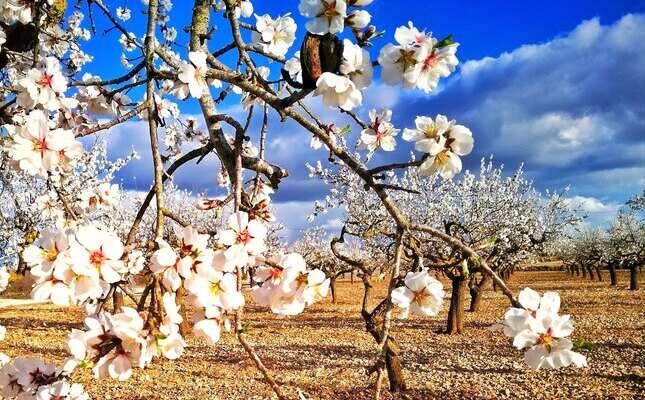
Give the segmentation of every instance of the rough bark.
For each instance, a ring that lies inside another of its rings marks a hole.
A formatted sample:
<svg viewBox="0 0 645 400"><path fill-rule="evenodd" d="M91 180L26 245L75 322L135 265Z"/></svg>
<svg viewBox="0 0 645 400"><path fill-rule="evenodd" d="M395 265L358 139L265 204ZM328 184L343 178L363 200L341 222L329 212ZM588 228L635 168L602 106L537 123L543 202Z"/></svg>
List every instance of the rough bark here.
<svg viewBox="0 0 645 400"><path fill-rule="evenodd" d="M332 303L336 303L337 301L336 292L337 294L336 279L335 277L330 277L330 288L332 300Z"/></svg>
<svg viewBox="0 0 645 400"><path fill-rule="evenodd" d="M478 284L475 280L469 288L471 299L469 310L470 312L474 312L478 311L480 304L485 285L487 284L490 279L490 275L484 275L481 281Z"/></svg>
<svg viewBox="0 0 645 400"><path fill-rule="evenodd" d="M634 263L630 265L630 283L629 290L639 290L638 273L638 264Z"/></svg>
<svg viewBox="0 0 645 400"><path fill-rule="evenodd" d="M602 276L602 272L601 274L602 268L602 266L600 265L595 266L596 272L598 279L598 281L602 282L603 281Z"/></svg>
<svg viewBox="0 0 645 400"><path fill-rule="evenodd" d="M610 285L612 286L616 286L617 284L617 278L616 267L616 263L612 262L610 264L609 262L610 281Z"/></svg>
<svg viewBox="0 0 645 400"><path fill-rule="evenodd" d="M390 391L395 392L400 391L404 391L407 389L403 372L403 367L398 352L398 348L395 341L389 336L386 345L386 368L388 373L388 377L390 385Z"/></svg>
<svg viewBox="0 0 645 400"><path fill-rule="evenodd" d="M464 311L465 284L466 282L464 276L457 276L452 279L452 288L450 305L447 323L447 327L445 333L450 334L461 334L464 330Z"/></svg>

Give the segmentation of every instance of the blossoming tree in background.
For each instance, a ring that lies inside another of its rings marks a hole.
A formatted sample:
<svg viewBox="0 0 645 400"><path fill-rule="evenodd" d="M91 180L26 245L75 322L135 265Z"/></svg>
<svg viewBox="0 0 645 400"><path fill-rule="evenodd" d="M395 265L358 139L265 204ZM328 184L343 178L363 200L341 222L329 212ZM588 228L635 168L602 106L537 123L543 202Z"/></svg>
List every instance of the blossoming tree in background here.
<svg viewBox="0 0 645 400"><path fill-rule="evenodd" d="M461 304L459 290L468 274L491 277L517 310L528 310L499 277L500 260L551 234L539 228L556 226L562 209L557 199L549 198L549 213L524 180L506 181L491 166L483 166L482 177L493 178L492 189L468 173L459 184L449 180L462 172L462 158L472 151L475 141L471 130L446 116L420 116L403 128L392 125L393 110L352 111L363 103L364 92L378 72L385 84L430 92L457 68L457 45L450 36L440 39L410 23L386 39L370 23L369 0L301 0L296 10L308 20L299 30L291 15L265 15L248 0L194 0L186 34L173 25L173 4L168 0L147 0L131 9L93 0L68 4L63 0L13 0L0 2L2 157L2 184L11 199L3 216L3 240L13 252L6 255L33 280L32 296L62 305L83 305L87 313L84 329L73 330L68 337L69 360L61 367L19 357L3 361L0 382L3 397L38 398L87 398L67 377L74 368L90 369L96 378L126 380L159 357L174 360L183 355L189 330L214 346L228 331L236 338L279 398L288 398L248 339L243 325L247 297L281 317L298 314L327 295L330 279L343 271L296 252L287 252L276 242L271 197L290 172L272 162L265 141L281 129L269 116L292 121L311 134L311 147L328 149L332 166L314 168L314 173L337 185L336 196L346 194L349 220L365 210L367 219L376 217L378 226L366 229L363 218L342 229L340 237L330 240L331 252L346 264L359 269L368 294L374 272L389 282L387 294L373 311L362 308L367 328L381 352L374 364L376 398L386 375L392 391L406 390L402 365L392 333L396 328L392 315L397 307L404 314L436 315L444 304L444 289L430 272L440 269L453 278L451 309ZM112 178L128 159L109 162L103 151L80 142L134 118L146 121L154 183L143 198L120 193ZM537 306L551 311L505 322L517 348L527 349L526 360L533 368L584 365L584 357L570 351L571 321L557 315L558 308L541 300ZM226 188L222 197L205 197L186 207L190 198L172 186L172 175L189 162L216 157L221 167L212 173L214 184ZM121 50L123 73L103 78L92 74L92 59L84 43L96 37L99 25ZM475 214L489 206L474 198L486 187L491 192L480 201L497 202L519 215L506 225L490 227ZM401 140L413 142L417 155L397 163L368 167L375 151L393 151ZM324 105L350 117L353 125L342 129L312 112L302 100L318 96ZM362 249L349 258L339 246L350 233L369 239L370 253ZM245 114L240 119L217 111L217 105L237 95ZM183 102L199 103L200 119L180 114ZM145 31L130 20L135 11L147 19ZM252 274L250 296L244 297L245 276ZM252 120L262 120L260 131L250 129ZM380 46L377 58L365 49ZM196 310L189 322L185 309Z"/></svg>
<svg viewBox="0 0 645 400"><path fill-rule="evenodd" d="M617 270L624 268L630 271L629 290L639 290L638 274L645 262L645 219L643 219L643 208L645 196L641 195L634 195L627 201L625 210L619 210L609 229L605 230L599 228L582 230L579 234L567 239L556 242L550 250L553 255L562 260L570 273L586 278L588 274L590 280L595 280L594 276L602 282L602 269L608 269L610 276L610 286L618 285Z"/></svg>

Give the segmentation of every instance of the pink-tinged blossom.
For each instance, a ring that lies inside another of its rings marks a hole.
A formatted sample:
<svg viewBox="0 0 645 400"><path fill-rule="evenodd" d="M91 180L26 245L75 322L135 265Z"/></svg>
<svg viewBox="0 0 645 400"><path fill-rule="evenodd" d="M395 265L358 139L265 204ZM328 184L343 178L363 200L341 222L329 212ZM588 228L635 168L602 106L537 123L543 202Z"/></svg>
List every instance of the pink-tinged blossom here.
<svg viewBox="0 0 645 400"><path fill-rule="evenodd" d="M120 240L115 234L99 228L92 224L86 224L79 227L73 236L70 237L70 256L73 272L81 276L95 276L99 273L102 280L109 284L116 283L122 279L120 272L125 269L124 262L120 259L124 251L123 245Z"/></svg>
<svg viewBox="0 0 645 400"><path fill-rule="evenodd" d="M371 109L369 113L371 123L370 123L368 127L362 130L358 146L358 150L367 149L370 151L374 151L380 148L386 151L393 151L396 146L396 141L394 138L400 130L395 128L390 121L391 121L392 110L384 109L377 114L375 109Z"/></svg>
<svg viewBox="0 0 645 400"><path fill-rule="evenodd" d="M190 226L182 228L175 226L175 234L180 240L180 245L179 254L180 260L178 261L177 268L181 276L186 279L197 273L198 269L208 266L212 263L213 251L207 247L210 236L206 234L200 234L194 227Z"/></svg>
<svg viewBox="0 0 645 400"><path fill-rule="evenodd" d="M416 129L404 129L403 136L404 140L415 142L415 149L428 154L427 158L419 168L419 173L423 175L438 173L445 179L449 179L462 170L462 163L460 157L468 154L473 150L474 142L471 131L464 126L456 124L455 120L448 121L444 115L438 115L434 121L430 118L421 116L415 119Z"/></svg>
<svg viewBox="0 0 645 400"><path fill-rule="evenodd" d="M266 237L267 229L256 219L250 220L248 213L240 211L230 216L228 220L229 229L219 231L218 236L218 243L227 247L225 254L227 259L239 266L245 266L249 261L249 256L255 256L260 254L267 249L264 241Z"/></svg>
<svg viewBox="0 0 645 400"><path fill-rule="evenodd" d="M48 117L40 110L33 110L25 119L24 124L15 126L11 139L6 148L11 159L17 167L31 175L46 177L49 172L68 172L75 166L77 160L83 152L81 143L74 139L73 131L61 129L50 130Z"/></svg>
<svg viewBox="0 0 645 400"><path fill-rule="evenodd" d="M389 43L382 48L379 54L378 61L382 68L382 80L389 85L396 85L402 82L405 89L418 88L428 93L436 89L440 78L445 78L453 72L458 64L458 60L455 55L458 46L457 42L443 45L427 31L420 31L410 23L408 27L402 26L397 29L394 36L397 44Z"/></svg>
<svg viewBox="0 0 645 400"><path fill-rule="evenodd" d="M43 62L42 68L34 68L28 71L26 77L19 80L15 88L20 92L16 99L18 105L27 109L31 109L39 105L49 111L56 111L60 106L60 98L67 89L67 78L62 74L59 61L54 57L48 57Z"/></svg>
<svg viewBox="0 0 645 400"><path fill-rule="evenodd" d="M528 348L524 357L525 362L534 370L542 368L551 369L555 369L573 364L579 367L587 366L586 357L578 353L572 351L573 345L571 341L567 338L573 331L573 325L568 315L560 316L538 309L535 318L536 323L529 328L521 331L514 337L513 345L519 349Z"/></svg>

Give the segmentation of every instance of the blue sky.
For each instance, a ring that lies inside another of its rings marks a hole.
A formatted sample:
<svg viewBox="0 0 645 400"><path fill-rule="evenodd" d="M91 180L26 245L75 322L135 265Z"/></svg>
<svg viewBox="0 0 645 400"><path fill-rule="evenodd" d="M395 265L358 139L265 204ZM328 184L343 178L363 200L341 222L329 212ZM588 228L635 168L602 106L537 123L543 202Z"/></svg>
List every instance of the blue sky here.
<svg viewBox="0 0 645 400"><path fill-rule="evenodd" d="M372 107L391 107L394 111L394 121L397 128L412 127L415 116L444 114L471 128L476 144L474 153L465 158L465 168L477 169L480 159L494 153L496 162L504 163L509 173L524 161L526 173L540 190L571 185L571 194L592 213L592 224L603 223L614 216L614 210L632 194L640 192L645 188L645 13L645 0L516 2L512 1L463 1L459 2L375 0L367 9L373 16L372 23L386 32L371 51L374 59L380 47L393 39L394 29L412 19L417 27L426 28L440 38L452 33L460 45L457 55L461 62L456 74L443 82L438 91L429 95L386 86L377 81L365 94L365 105L356 111L363 116ZM314 200L325 195L326 187L308 179L303 163L327 160L324 151L313 152L308 148L309 136L292 123L283 124L271 118L268 153L269 160L287 166L292 172L275 198L279 213L291 230L308 226L304 219ZM114 155L122 155L133 145L143 158L126 168L120 176L127 188L146 189L151 179L146 136L141 123L128 123L106 135ZM93 40L86 49L96 58L89 70L107 79L124 72L116 63L121 54L120 48L104 46L120 35L110 31L108 38ZM197 191L213 187L217 162L209 160L197 167L191 165L175 179L183 187ZM299 25L296 42L289 55L296 51L304 32L303 20L296 12L297 0L273 1L255 0L255 13L283 14L291 10ZM170 22L179 29L189 24L190 8L176 1ZM380 156L376 161L406 160L413 147L400 140L396 153ZM129 2L133 8L133 19L126 24L140 37L145 24L137 2ZM217 31L211 49L228 42L226 21L218 15L214 20L222 34ZM329 121L344 123L334 113L324 109L316 99L307 101ZM234 115L239 114L238 98L231 98L220 110ZM180 103L183 113L197 114L198 108L194 100ZM334 215L320 222L334 226ZM112 10L122 3L109 1ZM260 123L255 120L251 131Z"/></svg>

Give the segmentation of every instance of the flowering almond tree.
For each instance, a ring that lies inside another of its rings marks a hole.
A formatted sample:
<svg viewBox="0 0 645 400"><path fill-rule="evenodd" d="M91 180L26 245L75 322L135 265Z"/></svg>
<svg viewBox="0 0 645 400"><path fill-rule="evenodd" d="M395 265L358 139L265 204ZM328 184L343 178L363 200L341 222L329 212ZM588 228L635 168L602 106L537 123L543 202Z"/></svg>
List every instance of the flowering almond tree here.
<svg viewBox="0 0 645 400"><path fill-rule="evenodd" d="M599 281L602 281L602 268L608 268L610 275L610 286L618 285L617 270L621 268L630 269L630 290L639 290L638 275L645 261L645 221L643 217L643 195L634 195L626 203L626 210L620 210L608 230L604 230L600 228L590 229L585 229L575 236L559 241L552 246L551 253L563 261L565 266L571 274L582 275L584 279L588 273L590 280L594 280L594 270Z"/></svg>
<svg viewBox="0 0 645 400"><path fill-rule="evenodd" d="M243 327L246 301L242 289L246 273L254 271L250 298L281 317L298 314L327 295L330 282L321 265L309 262L300 254L283 252L270 238L275 230L271 196L290 172L272 162L265 141L281 129L268 118L275 113L283 121L291 120L311 135L312 148L326 147L334 165L317 173L357 197L359 187L370 195L355 202L379 217L378 233L346 227L331 244L334 254L361 271L367 289L376 270L388 281L388 294L372 312L362 306L367 328L381 351L373 369L376 374L375 397L379 397L384 376L388 376L391 391L406 390L403 369L394 338L393 310L398 307L406 314L436 315L444 301L444 289L430 273L437 265L448 273L464 276L471 268L495 281L517 310L524 307L495 272L494 262L482 242L492 239L490 233L475 238L466 209L442 203L447 221L419 217L429 209L434 190L460 198L470 191L448 181L462 171L462 158L470 154L475 142L472 131L446 116L420 116L403 127L393 127L390 110L372 110L363 117L353 111L363 103L364 91L377 75L388 85L430 92L457 68L457 45L450 36L440 39L410 22L386 38L370 23L369 0L301 0L295 10L308 20L299 30L291 15L266 15L248 0L191 1L191 19L185 32L174 26L171 0L146 0L130 9L95 0L77 1L74 8L64 0L13 0L0 2L2 157L2 183L12 199L3 223L22 235L6 236L19 267L34 280L32 296L62 305L83 305L86 311L85 328L69 332L69 358L62 367L20 357L3 361L0 382L3 397L83 399L88 396L67 378L75 368L89 368L97 379L126 380L159 357L174 361L185 352L188 330L215 346L222 335L233 334L280 400L288 397L253 347ZM104 161L80 141L136 118L146 123L154 182L144 198L121 197L111 177L128 160ZM526 361L534 368L585 364L581 356L570 353L571 322L556 311L517 331L513 344L527 351ZM172 175L189 162L209 157L220 162L213 184L226 188L226 196L197 199L186 212L187 197L172 186ZM91 74L93 54L87 54L84 42L96 39L99 25L122 51L120 63L125 72L104 78ZM345 256L338 247L349 233L371 237L382 267ZM367 167L375 151L394 151L398 139L413 142L418 155L398 163ZM312 112L302 100L317 96L324 105L351 118L354 124L341 129ZM218 111L217 104L237 95L244 114L240 119ZM182 115L180 104L199 104L200 118ZM131 20L132 14L142 12L146 19L145 31ZM504 243L514 233L518 224L500 229L508 235L492 241ZM346 136L355 130L356 136L358 153L348 146ZM380 45L378 56L372 60L366 47ZM255 117L263 121L258 133L249 128ZM133 282L144 285L141 294L133 292ZM196 310L189 322L185 310ZM440 254L427 255L434 245ZM112 311L105 305L113 298ZM31 211L24 204L37 204Z"/></svg>

